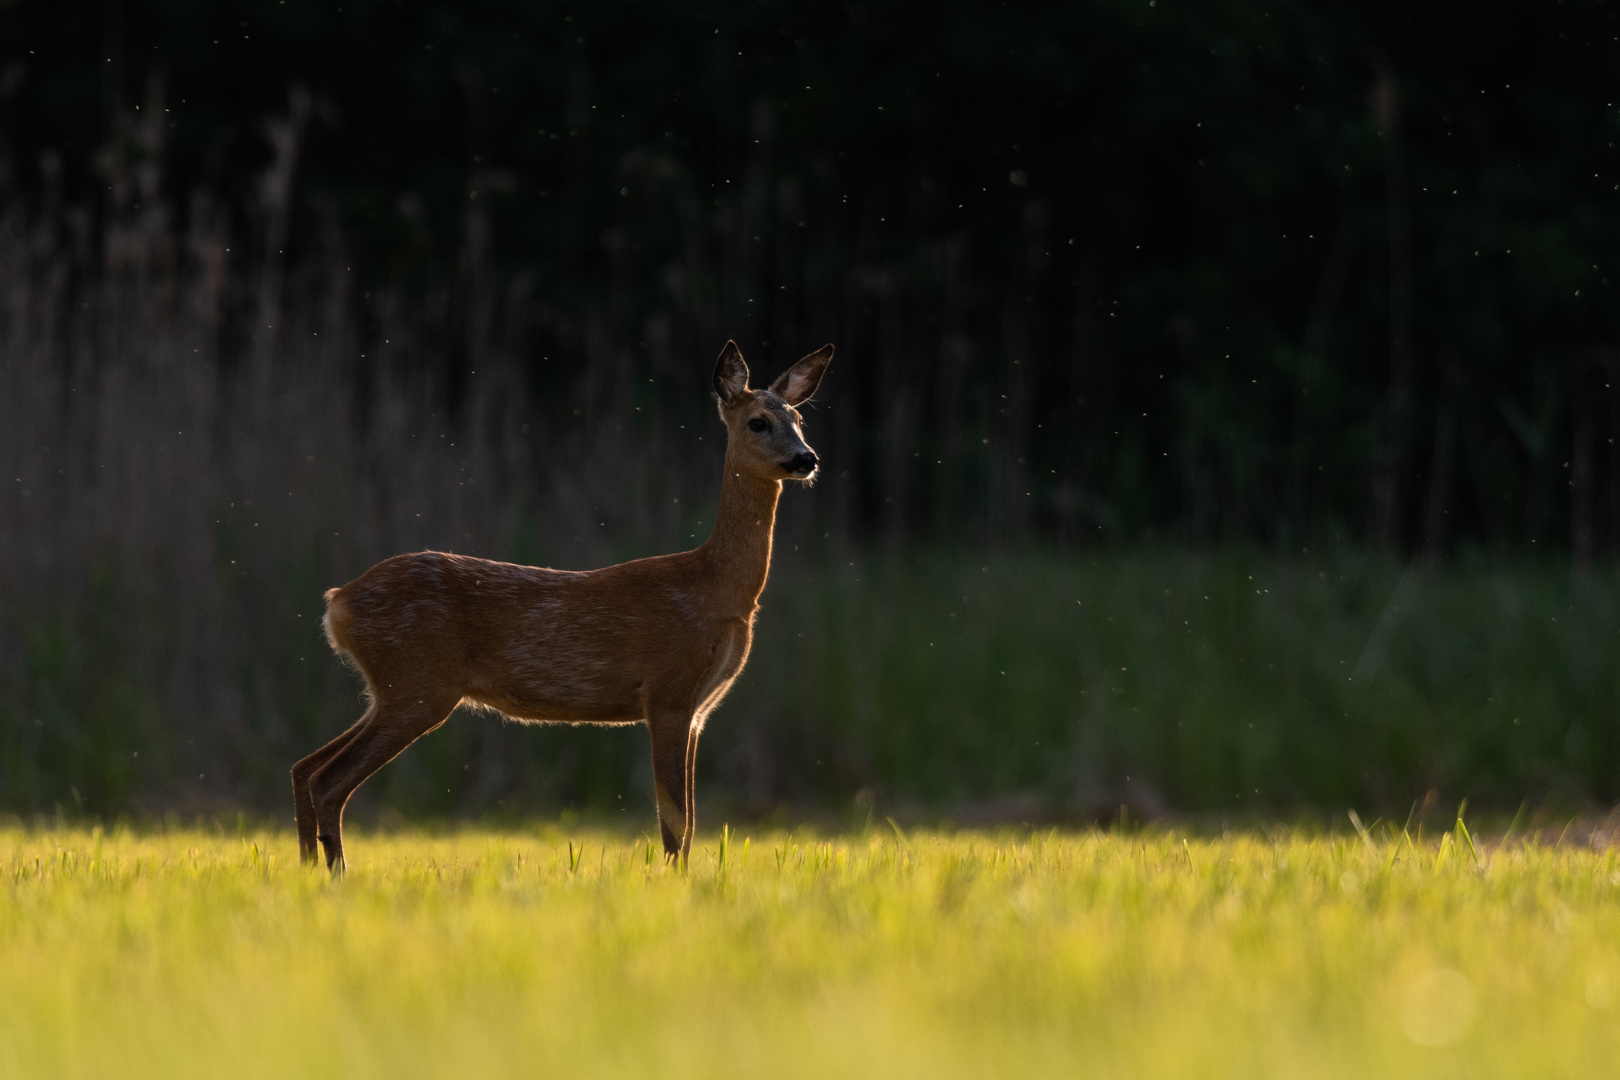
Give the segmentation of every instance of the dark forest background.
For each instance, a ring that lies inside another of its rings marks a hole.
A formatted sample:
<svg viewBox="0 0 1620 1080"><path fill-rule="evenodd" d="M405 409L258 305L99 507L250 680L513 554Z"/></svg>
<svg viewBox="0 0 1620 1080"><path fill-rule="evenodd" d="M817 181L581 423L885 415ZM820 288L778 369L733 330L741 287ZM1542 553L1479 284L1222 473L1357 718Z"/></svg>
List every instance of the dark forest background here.
<svg viewBox="0 0 1620 1080"><path fill-rule="evenodd" d="M828 466L819 487L788 495L755 665L711 733L707 784L749 812L827 801L1016 806L1015 813L1333 803L1397 804L1429 792L1608 801L1620 780L1614 555L1620 550L1620 320L1612 280L1620 230L1620 6L1602 2L1483 6L1150 0L1031 4L171 2L58 5L8 0L0 20L0 806L105 813L235 805L278 809L290 760L352 719L354 685L318 640L319 593L386 555L423 546L580 567L687 545L705 535L719 456L707 375L722 342L735 337L761 380L827 340L839 348L807 433ZM624 733L513 730L469 718L435 736L368 788L384 805L429 811L642 804L644 748ZM1182 595L1232 597L1223 621L1165 607ZM951 661L925 659L952 632Z"/></svg>

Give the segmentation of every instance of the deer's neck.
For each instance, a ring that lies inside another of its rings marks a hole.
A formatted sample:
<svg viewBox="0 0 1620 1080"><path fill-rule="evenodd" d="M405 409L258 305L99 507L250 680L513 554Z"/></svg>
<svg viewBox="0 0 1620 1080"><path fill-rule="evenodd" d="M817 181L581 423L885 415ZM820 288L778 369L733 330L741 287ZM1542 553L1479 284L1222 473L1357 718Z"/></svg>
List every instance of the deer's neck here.
<svg viewBox="0 0 1620 1080"><path fill-rule="evenodd" d="M709 539L700 547L708 571L713 578L709 592L719 608L752 614L766 583L771 556L775 514L782 487L781 481L753 477L737 465L728 453L714 530Z"/></svg>

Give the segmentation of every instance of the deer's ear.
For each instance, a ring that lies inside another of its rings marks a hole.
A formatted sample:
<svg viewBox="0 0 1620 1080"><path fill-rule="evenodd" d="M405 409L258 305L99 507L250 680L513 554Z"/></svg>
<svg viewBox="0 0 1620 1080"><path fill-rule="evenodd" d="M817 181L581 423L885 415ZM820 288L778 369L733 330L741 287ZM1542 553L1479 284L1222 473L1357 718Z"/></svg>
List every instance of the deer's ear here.
<svg viewBox="0 0 1620 1080"><path fill-rule="evenodd" d="M748 388L749 371L735 342L728 340L720 354L714 370L714 387L722 405L730 405L740 397Z"/></svg>
<svg viewBox="0 0 1620 1080"><path fill-rule="evenodd" d="M828 344L803 358L779 376L769 389L790 406L796 406L807 400L814 394L833 355L834 347Z"/></svg>

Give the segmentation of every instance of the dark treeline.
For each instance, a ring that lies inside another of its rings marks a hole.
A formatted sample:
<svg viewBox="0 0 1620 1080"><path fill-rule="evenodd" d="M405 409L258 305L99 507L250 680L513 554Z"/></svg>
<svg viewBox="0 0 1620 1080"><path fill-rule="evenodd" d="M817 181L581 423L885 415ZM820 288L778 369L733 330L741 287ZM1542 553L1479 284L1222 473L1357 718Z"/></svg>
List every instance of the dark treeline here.
<svg viewBox="0 0 1620 1080"><path fill-rule="evenodd" d="M1612 259L1620 241L1620 10L1607 2L1475 7L1170 0L1007 5L707 3L634 4L306 2L45 4L0 4L0 195L27 252L54 251L59 321L70 322L75 291L129 273L167 274L208 313L208 360L226 371L269 345L299 295L344 308L348 336L322 362L344 366L357 425L381 366L422 377L453 425L474 400L475 372L502 364L523 412L552 432L638 405L650 417L626 437L668 440L705 414L693 385L728 336L761 368L775 368L829 339L841 348L815 438L836 469L822 504L829 530L853 540L1052 538L1066 544L1158 535L1198 543L1239 537L1280 548L1337 539L1439 554L1459 546L1570 545L1581 562L1620 546L1620 404Z"/></svg>

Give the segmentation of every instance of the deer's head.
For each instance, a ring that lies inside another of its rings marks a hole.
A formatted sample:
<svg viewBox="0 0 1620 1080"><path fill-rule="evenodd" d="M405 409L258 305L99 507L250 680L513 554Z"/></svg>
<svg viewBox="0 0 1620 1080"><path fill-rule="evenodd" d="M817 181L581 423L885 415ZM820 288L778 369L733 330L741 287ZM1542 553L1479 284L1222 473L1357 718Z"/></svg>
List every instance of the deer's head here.
<svg viewBox="0 0 1620 1080"><path fill-rule="evenodd" d="M802 418L797 407L813 395L833 355L833 345L827 345L798 361L765 389L753 390L748 387L749 371L736 344L728 340L720 355L714 371L714 387L719 400L719 412L728 429L728 456L753 475L772 480L792 479L808 481L816 474L818 457L804 440Z"/></svg>

